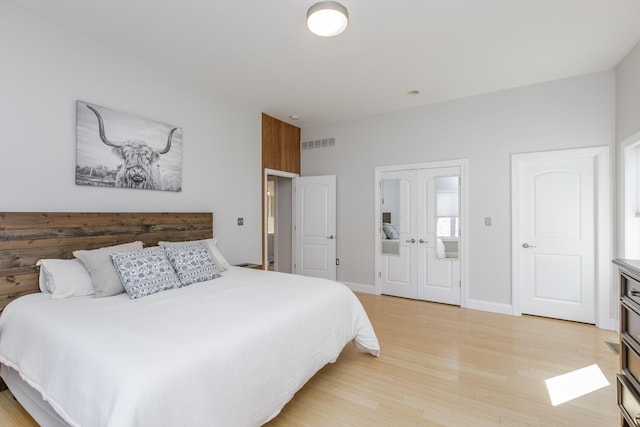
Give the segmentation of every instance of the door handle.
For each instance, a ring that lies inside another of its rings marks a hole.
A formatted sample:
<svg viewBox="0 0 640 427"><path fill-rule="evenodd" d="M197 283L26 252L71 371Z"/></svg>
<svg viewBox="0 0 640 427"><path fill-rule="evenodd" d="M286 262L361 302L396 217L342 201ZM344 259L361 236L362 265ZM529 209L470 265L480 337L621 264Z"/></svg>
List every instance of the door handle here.
<svg viewBox="0 0 640 427"><path fill-rule="evenodd" d="M528 244L529 243L523 243L522 246L524 248L535 248L536 246Z"/></svg>
<svg viewBox="0 0 640 427"><path fill-rule="evenodd" d="M414 243L417 241L413 238L409 240L404 241L407 243Z"/></svg>
<svg viewBox="0 0 640 427"><path fill-rule="evenodd" d="M331 235L326 238L333 240L334 239L335 239L334 235Z"/></svg>
<svg viewBox="0 0 640 427"><path fill-rule="evenodd" d="M421 239L419 239L419 243L424 244L428 243L428 241Z"/></svg>

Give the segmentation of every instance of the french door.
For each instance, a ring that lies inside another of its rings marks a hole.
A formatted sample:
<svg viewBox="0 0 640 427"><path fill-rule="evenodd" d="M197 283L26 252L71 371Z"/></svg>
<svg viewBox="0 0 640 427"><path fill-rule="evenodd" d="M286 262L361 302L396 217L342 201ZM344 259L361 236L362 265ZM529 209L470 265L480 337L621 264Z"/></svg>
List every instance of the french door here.
<svg viewBox="0 0 640 427"><path fill-rule="evenodd" d="M389 238L381 229L380 281L382 294L460 305L460 269L458 243L459 214L451 209L459 210L459 187L460 167L437 167L433 168L410 169L382 172L380 176L383 226L385 221L398 231L397 239ZM445 204L451 204L448 216L443 215ZM450 252L445 250L443 241L453 248ZM446 236L442 234L443 225L450 231ZM455 184L445 188L448 181Z"/></svg>
<svg viewBox="0 0 640 427"><path fill-rule="evenodd" d="M418 274L417 281L418 299L457 305L460 305L460 270L459 253L452 256L447 256L446 249L438 251L438 245L444 246L443 239L447 239L447 244L459 237L458 226L454 223L450 224L452 218L444 215L438 215L438 199L441 205L450 203L446 197L437 197L450 194L451 192L442 191L440 183L455 180L459 183L460 171L459 167L444 168L422 169L418 170L418 246ZM438 230L448 225L450 232L449 236L438 235ZM459 205L459 191L455 195ZM442 221L444 218L449 219L449 224Z"/></svg>
<svg viewBox="0 0 640 427"><path fill-rule="evenodd" d="M393 189L398 189L393 195L389 185L383 197L386 198L387 204L391 198L397 201L397 208L389 208L391 219L395 224L399 235L397 239L386 239L382 241L383 252L381 259L382 263L381 280L383 294L391 295L415 299L418 297L417 280L418 271L417 264L418 248L416 242L418 232L417 209L417 179L415 170L388 171L382 174L382 182L393 183ZM393 217L394 213L397 219Z"/></svg>

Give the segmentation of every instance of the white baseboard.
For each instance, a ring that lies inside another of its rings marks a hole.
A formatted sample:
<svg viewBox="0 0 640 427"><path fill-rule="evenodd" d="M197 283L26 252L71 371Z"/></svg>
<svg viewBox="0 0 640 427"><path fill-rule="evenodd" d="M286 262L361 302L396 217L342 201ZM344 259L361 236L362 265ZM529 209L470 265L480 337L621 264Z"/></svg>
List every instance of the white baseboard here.
<svg viewBox="0 0 640 427"><path fill-rule="evenodd" d="M514 315L512 306L513 305L482 300L471 299L467 299L466 303L463 308L471 309L488 312L507 315ZM342 281L341 283L350 288L352 291L376 295L375 286L350 282L346 282ZM601 329L616 331L618 328L618 319L607 319L596 326Z"/></svg>
<svg viewBox="0 0 640 427"><path fill-rule="evenodd" d="M343 281L339 283L341 283L350 288L352 291L376 295L375 286L350 282L345 282Z"/></svg>
<svg viewBox="0 0 640 427"><path fill-rule="evenodd" d="M466 303L463 308L465 308L483 311L496 313L500 314L513 315L512 308L511 304L498 303L489 301L472 299L467 299Z"/></svg>
<svg viewBox="0 0 640 427"><path fill-rule="evenodd" d="M619 327L619 323L617 319L612 319L610 318L603 321L598 322L596 326L601 329L614 331L618 331Z"/></svg>

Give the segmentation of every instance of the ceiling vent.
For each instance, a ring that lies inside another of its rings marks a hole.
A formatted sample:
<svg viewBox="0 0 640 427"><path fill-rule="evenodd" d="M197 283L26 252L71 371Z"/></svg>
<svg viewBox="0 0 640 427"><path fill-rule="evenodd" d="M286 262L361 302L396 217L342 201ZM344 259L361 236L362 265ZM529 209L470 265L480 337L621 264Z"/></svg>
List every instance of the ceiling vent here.
<svg viewBox="0 0 640 427"><path fill-rule="evenodd" d="M335 148L335 136L330 138L320 139L308 141L301 142L301 149L304 150L314 149L327 148Z"/></svg>

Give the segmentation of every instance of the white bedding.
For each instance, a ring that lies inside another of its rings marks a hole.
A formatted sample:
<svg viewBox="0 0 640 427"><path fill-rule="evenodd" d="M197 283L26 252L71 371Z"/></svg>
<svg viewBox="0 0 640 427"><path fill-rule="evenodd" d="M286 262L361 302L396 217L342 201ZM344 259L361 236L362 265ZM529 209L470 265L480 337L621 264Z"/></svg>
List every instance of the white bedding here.
<svg viewBox="0 0 640 427"><path fill-rule="evenodd" d="M359 349L378 356L379 345L366 313L353 293L342 284L321 279L232 267L221 278L132 300L125 294L104 298L83 297L53 300L46 294L27 295L11 303L0 317L0 361L16 370L25 381L37 390L69 424L79 426L257 426L273 418L305 382L327 363L335 361L344 346L352 339Z"/></svg>

